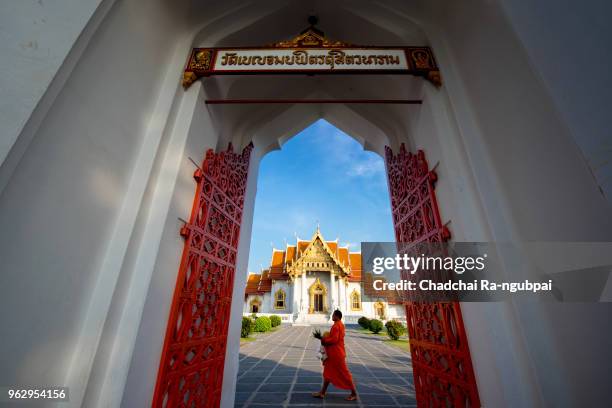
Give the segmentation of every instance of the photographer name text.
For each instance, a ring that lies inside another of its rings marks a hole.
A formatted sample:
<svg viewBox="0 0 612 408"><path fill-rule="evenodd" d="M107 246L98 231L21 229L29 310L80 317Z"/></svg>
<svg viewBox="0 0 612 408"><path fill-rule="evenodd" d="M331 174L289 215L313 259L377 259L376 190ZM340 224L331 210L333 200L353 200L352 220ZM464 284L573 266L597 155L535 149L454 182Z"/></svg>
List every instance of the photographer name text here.
<svg viewBox="0 0 612 408"><path fill-rule="evenodd" d="M517 292L533 292L548 291L552 290L552 279L545 282L534 282L527 280L519 282L495 282L483 279L470 281L464 281L460 280L456 281L437 282L432 280L425 279L417 281L401 280L398 282L386 282L381 279L373 280L373 288L378 291L384 291L388 290L397 291L414 291L418 290L425 291L501 291L514 293Z"/></svg>

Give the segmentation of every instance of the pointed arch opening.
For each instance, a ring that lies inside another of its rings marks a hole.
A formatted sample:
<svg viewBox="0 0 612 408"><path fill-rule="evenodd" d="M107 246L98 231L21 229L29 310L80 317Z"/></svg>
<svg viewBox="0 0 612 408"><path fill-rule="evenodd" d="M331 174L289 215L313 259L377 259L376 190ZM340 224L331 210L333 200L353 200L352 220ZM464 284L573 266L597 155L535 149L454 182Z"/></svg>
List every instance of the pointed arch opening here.
<svg viewBox="0 0 612 408"><path fill-rule="evenodd" d="M317 278L315 282L310 286L309 291L310 298L309 309L309 313L328 313L329 309L327 297L328 291L326 286Z"/></svg>

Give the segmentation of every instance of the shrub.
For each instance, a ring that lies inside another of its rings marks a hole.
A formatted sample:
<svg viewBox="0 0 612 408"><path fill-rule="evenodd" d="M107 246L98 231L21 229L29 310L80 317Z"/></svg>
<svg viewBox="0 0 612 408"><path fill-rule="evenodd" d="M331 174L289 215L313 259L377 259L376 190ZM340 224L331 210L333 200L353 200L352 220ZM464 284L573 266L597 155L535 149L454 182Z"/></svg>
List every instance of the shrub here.
<svg viewBox="0 0 612 408"><path fill-rule="evenodd" d="M363 316L358 319L358 323L361 327L365 329L369 329L370 319L364 316Z"/></svg>
<svg viewBox="0 0 612 408"><path fill-rule="evenodd" d="M271 330L272 326L270 318L266 316L259 316L255 321L255 325L254 330L258 332L266 332Z"/></svg>
<svg viewBox="0 0 612 408"><path fill-rule="evenodd" d="M251 317L254 321L255 320L257 319L257 315L256 313L252 313Z"/></svg>
<svg viewBox="0 0 612 408"><path fill-rule="evenodd" d="M241 337L243 338L247 338L253 331L253 322L251 318L247 317L243 317L242 320L241 333Z"/></svg>
<svg viewBox="0 0 612 408"><path fill-rule="evenodd" d="M380 332L383 328L383 322L377 319L371 319L369 323L369 327L370 331L376 334Z"/></svg>
<svg viewBox="0 0 612 408"><path fill-rule="evenodd" d="M280 316L276 315L272 315L270 316L271 326L274 327L278 326L281 324L281 320Z"/></svg>
<svg viewBox="0 0 612 408"><path fill-rule="evenodd" d="M393 340L398 340L400 336L404 334L406 331L406 329L401 322L390 320L385 324L387 331L388 336Z"/></svg>

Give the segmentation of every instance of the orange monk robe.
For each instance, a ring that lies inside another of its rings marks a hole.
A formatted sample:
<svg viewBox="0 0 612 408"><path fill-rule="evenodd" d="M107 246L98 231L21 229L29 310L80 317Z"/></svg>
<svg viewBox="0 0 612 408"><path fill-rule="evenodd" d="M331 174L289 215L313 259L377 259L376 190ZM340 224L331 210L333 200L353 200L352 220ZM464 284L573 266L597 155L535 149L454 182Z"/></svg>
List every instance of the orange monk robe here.
<svg viewBox="0 0 612 408"><path fill-rule="evenodd" d="M330 334L321 340L322 345L326 348L327 358L323 363L323 376L324 380L328 381L336 387L344 389L353 389L354 387L351 374L348 369L346 362L346 355L344 342L345 332L344 324L340 321L336 321L330 330Z"/></svg>

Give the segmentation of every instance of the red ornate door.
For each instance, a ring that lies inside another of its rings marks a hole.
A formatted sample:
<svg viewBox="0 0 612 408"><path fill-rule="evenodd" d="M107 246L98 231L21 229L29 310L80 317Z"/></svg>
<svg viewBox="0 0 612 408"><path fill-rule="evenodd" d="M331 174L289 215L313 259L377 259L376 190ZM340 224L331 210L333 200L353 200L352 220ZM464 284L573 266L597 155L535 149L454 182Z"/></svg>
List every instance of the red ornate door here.
<svg viewBox="0 0 612 408"><path fill-rule="evenodd" d="M438 302L434 303L408 302L406 306L407 322L417 402L419 407L479 407L480 403L459 302ZM450 232L441 222L435 192L436 173L429 169L424 152L420 149L416 155L406 151L403 143L398 154L394 155L390 148L386 146L386 160L396 241L411 244L403 250L409 250L411 246L426 242L439 243L447 241L450 237Z"/></svg>
<svg viewBox="0 0 612 408"><path fill-rule="evenodd" d="M153 402L153 407L218 407L220 404L227 336L237 253L249 162L252 144L245 148L241 154L233 153L231 144L226 152L216 153L212 150L207 151L202 167L193 174L197 184L195 197L189 222L180 230L185 242L165 337Z"/></svg>

